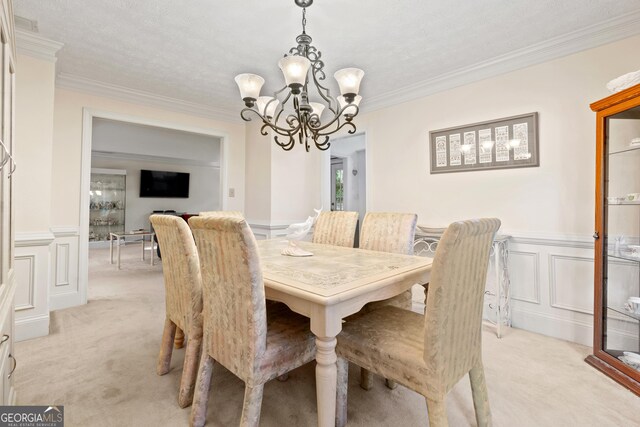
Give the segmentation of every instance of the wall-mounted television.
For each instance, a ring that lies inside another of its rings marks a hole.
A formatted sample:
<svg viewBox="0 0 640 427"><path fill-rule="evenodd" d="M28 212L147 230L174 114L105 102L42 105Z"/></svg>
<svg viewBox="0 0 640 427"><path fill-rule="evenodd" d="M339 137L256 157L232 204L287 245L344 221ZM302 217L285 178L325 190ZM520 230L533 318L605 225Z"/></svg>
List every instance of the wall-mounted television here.
<svg viewBox="0 0 640 427"><path fill-rule="evenodd" d="M140 189L140 197L171 198L189 198L189 181L190 173L163 171L141 170Z"/></svg>

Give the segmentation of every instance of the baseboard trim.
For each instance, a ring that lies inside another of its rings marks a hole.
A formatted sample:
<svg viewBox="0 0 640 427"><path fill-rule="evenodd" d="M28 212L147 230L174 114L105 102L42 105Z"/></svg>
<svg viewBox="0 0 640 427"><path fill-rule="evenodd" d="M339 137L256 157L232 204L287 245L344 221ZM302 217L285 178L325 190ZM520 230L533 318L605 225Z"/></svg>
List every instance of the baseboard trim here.
<svg viewBox="0 0 640 427"><path fill-rule="evenodd" d="M49 303L51 311L59 310L73 307L78 306L83 304L81 300L78 292L68 292L70 293L58 294L53 294L49 296Z"/></svg>
<svg viewBox="0 0 640 427"><path fill-rule="evenodd" d="M37 316L15 320L15 341L18 342L48 335L49 333L50 317L48 312L46 315Z"/></svg>
<svg viewBox="0 0 640 427"><path fill-rule="evenodd" d="M580 344L591 347L593 344L593 324L590 322L585 322L572 319L568 319L543 313L539 313L512 307L512 325L515 327L548 336Z"/></svg>

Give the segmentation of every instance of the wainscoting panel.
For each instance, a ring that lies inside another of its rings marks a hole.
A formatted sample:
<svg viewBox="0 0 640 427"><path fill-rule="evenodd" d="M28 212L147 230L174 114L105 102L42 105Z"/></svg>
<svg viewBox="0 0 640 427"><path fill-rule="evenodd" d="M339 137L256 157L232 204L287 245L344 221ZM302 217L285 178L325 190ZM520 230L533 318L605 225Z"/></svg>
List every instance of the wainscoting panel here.
<svg viewBox="0 0 640 427"><path fill-rule="evenodd" d="M49 331L49 293L51 257L50 246L54 239L53 233L48 232L40 233L16 233L15 246L15 279L16 283L15 306L15 337L17 341L48 335Z"/></svg>
<svg viewBox="0 0 640 427"><path fill-rule="evenodd" d="M52 227L51 230L55 238L52 252L53 260L52 264L54 269L52 276L53 278L50 288L50 304L51 310L56 310L76 306L82 304L82 300L80 296L78 274L79 264L78 260L79 254L79 229L76 227Z"/></svg>
<svg viewBox="0 0 640 427"><path fill-rule="evenodd" d="M551 253L549 256L550 273L549 278L550 306L556 308L593 315L594 299L593 287L594 279L594 265L593 258L560 255Z"/></svg>
<svg viewBox="0 0 640 427"><path fill-rule="evenodd" d="M593 344L593 298L594 288L593 241L590 237L560 236L541 237L514 234L509 245L509 266L512 294L512 323L514 327L590 346Z"/></svg>
<svg viewBox="0 0 640 427"><path fill-rule="evenodd" d="M36 273L35 269L36 265L36 257L33 255L16 256L14 265L15 273L18 278L20 285L16 292L15 301L15 310L18 311L31 309L35 308L35 302L34 298L35 292L35 283Z"/></svg>
<svg viewBox="0 0 640 427"><path fill-rule="evenodd" d="M509 266L511 286L511 298L515 300L527 302L535 304L540 304L540 269L539 254L536 252L530 252L511 250L509 252Z"/></svg>
<svg viewBox="0 0 640 427"><path fill-rule="evenodd" d="M69 267L70 247L70 243L56 243L56 279L54 284L56 287L63 286L68 286L70 283L69 276Z"/></svg>

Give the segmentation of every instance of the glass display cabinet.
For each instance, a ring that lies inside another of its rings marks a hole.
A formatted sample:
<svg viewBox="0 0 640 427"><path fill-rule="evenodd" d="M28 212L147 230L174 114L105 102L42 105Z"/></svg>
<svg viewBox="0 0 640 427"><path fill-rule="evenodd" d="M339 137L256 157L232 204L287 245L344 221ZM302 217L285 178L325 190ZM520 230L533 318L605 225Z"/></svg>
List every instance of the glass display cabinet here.
<svg viewBox="0 0 640 427"><path fill-rule="evenodd" d="M89 230L89 242L105 242L109 240L109 233L122 233L125 229L125 206L126 170L96 169L92 169L90 188L90 207Z"/></svg>
<svg viewBox="0 0 640 427"><path fill-rule="evenodd" d="M586 361L640 396L640 84L591 104L591 109L597 113L596 130L596 170L595 231L594 354L587 357Z"/></svg>

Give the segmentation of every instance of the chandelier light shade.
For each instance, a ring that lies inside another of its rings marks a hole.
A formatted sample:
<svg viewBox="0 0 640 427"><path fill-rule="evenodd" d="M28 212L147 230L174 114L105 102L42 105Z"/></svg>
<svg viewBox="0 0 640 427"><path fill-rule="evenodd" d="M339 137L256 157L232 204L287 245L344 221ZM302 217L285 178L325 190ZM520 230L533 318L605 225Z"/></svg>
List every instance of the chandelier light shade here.
<svg viewBox="0 0 640 427"><path fill-rule="evenodd" d="M334 75L341 95L336 98L332 96L328 87L324 86L326 77L321 52L311 45L312 39L306 32L306 8L312 4L314 0L293 0L303 9L302 20L302 33L296 38L297 46L293 47L278 63L284 77L285 85L272 96L259 96L265 79L255 74L239 74L235 79L246 107L240 113L244 121L250 121L253 115L262 120L261 134L266 136L270 130L275 134L274 141L285 150L289 151L294 147L296 140L309 151L311 141L320 151L330 148L329 136L343 129L352 135L357 129L352 119L359 113L359 105L362 97L358 95L364 72L357 68L346 68L336 71ZM324 114L325 120L321 120Z"/></svg>
<svg viewBox="0 0 640 427"><path fill-rule="evenodd" d="M262 77L258 76L259 75L244 73L246 74L241 74L235 77L235 80L239 87L242 99L246 102L249 100L253 102L259 97L260 91L265 81Z"/></svg>
<svg viewBox="0 0 640 427"><path fill-rule="evenodd" d="M284 76L286 85L292 89L292 93L299 94L301 88L305 85L308 71L311 64L307 58L300 56L286 56L279 61L278 64Z"/></svg>
<svg viewBox="0 0 640 427"><path fill-rule="evenodd" d="M364 75L364 71L356 68L346 68L338 71L334 74L334 76L339 85L341 94L347 102L352 102L354 97L358 94L360 83Z"/></svg>

